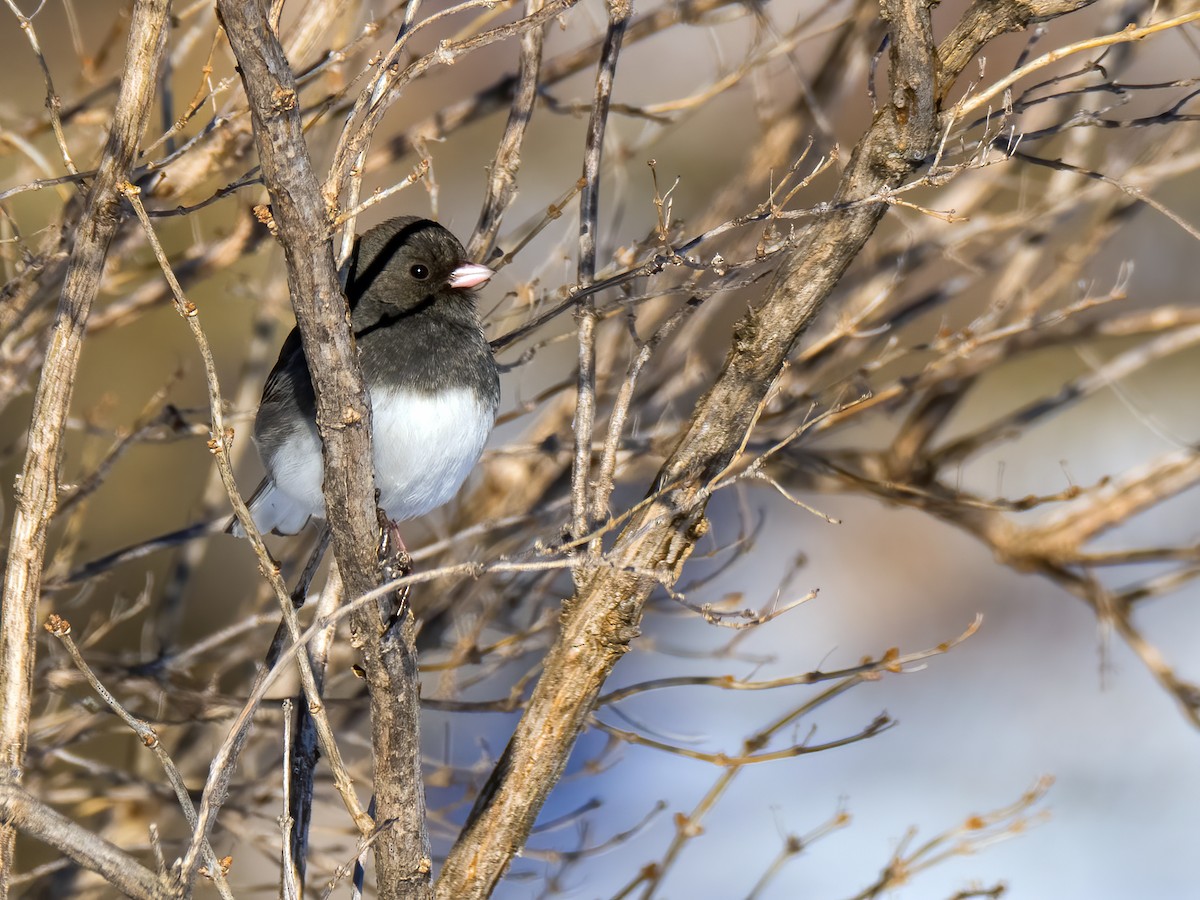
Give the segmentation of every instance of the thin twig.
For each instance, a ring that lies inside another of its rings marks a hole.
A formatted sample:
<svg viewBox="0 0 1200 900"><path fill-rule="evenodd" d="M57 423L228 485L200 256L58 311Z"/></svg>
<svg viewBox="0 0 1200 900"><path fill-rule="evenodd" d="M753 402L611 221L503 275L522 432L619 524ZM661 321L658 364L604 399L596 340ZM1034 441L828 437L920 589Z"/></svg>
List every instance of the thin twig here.
<svg viewBox="0 0 1200 900"><path fill-rule="evenodd" d="M535 26L522 33L520 40L520 58L509 116L504 133L499 142L490 168L486 194L478 223L467 247L468 258L485 262L493 249L504 215L516 194L516 178L520 163L520 155L526 132L532 117L538 89L545 32L544 26ZM541 10L544 0L526 0L525 17L532 17Z"/></svg>
<svg viewBox="0 0 1200 900"><path fill-rule="evenodd" d="M254 548L262 572L270 584L280 605L285 625L294 639L301 633L291 597L240 493L227 456L234 430L224 423L223 403L214 359L207 339L200 325L197 307L184 296L139 197L140 190L127 183L123 192L136 212L172 291L177 310L188 324L204 362L211 420L211 437L208 443L238 520ZM314 718L323 749L334 773L336 785L348 811L359 827L364 828L365 813L355 795L351 779L346 771L307 654L298 657L298 667L308 707ZM206 786L196 829L183 865L185 884L191 884L202 846L215 822L214 800L220 792L213 791L214 781L222 776L214 769ZM232 777L232 767L223 777Z"/></svg>
<svg viewBox="0 0 1200 900"><path fill-rule="evenodd" d="M585 146L579 224L579 254L577 284L587 287L595 280L599 210L601 161L616 68L624 35L633 8L630 0L608 0L608 26L597 72L595 91ZM574 458L571 474L572 511L570 534L577 539L588 531L590 517L592 434L596 410L596 362L595 343L596 317L594 297L589 293L576 308L578 335L578 375L574 430Z"/></svg>
<svg viewBox="0 0 1200 900"><path fill-rule="evenodd" d="M1030 74L1076 53L1143 39L1200 20L1200 12L1192 12L1141 27L1131 24L1121 31L1079 41L1048 52L1018 68L981 91L973 94L953 107L953 117L957 119L986 105L1007 90L1018 81Z"/></svg>
<svg viewBox="0 0 1200 900"><path fill-rule="evenodd" d="M16 17L20 26L31 46L41 68L46 87L46 105L57 144L65 167L72 177L79 174L68 148L60 114L62 101L54 86L49 67L32 24L32 19L24 15L17 6L14 0L4 0Z"/></svg>
<svg viewBox="0 0 1200 900"><path fill-rule="evenodd" d="M101 682L83 657L71 636L71 625L67 620L52 613L44 624L44 629L58 640L99 697L129 726L144 746L153 751L164 771L190 827L194 830L196 826L196 811L183 778L155 731L149 723L129 713L124 707ZM203 851L210 874L221 896L229 900L232 896L224 876L226 867L219 864L209 843L205 841Z"/></svg>

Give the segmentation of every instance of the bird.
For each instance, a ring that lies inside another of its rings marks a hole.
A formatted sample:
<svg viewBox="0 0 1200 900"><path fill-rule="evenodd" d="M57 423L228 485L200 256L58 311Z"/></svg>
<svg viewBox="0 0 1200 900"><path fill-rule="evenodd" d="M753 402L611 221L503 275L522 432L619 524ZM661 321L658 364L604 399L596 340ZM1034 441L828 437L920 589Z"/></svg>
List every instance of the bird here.
<svg viewBox="0 0 1200 900"><path fill-rule="evenodd" d="M350 257L346 285L351 324L372 408L372 440L378 505L394 524L421 516L451 500L476 465L494 424L500 397L498 371L478 313L474 291L494 275L492 268L469 261L461 243L444 226L425 218L406 216L386 220L357 237ZM296 534L312 519L324 519L322 448L316 424L315 395L298 328L286 337L276 363L266 381L254 423L253 440L267 474L247 504L259 533ZM235 519L226 530L245 534Z"/></svg>
<svg viewBox="0 0 1200 900"><path fill-rule="evenodd" d="M351 323L372 407L374 471L380 507L393 524L421 516L451 500L477 463L494 424L500 397L499 374L477 310L474 292L495 274L489 267L469 262L462 244L443 226L426 218L407 216L388 219L357 237L351 252L346 284ZM315 421L315 395L298 330L293 328L285 340L276 363L266 381L251 435L267 473L247 504L258 531L285 535L298 533L311 518L324 518L322 449ZM117 566L201 536L222 531L245 537L241 524L223 515L110 553L42 586L49 592L84 582Z"/></svg>

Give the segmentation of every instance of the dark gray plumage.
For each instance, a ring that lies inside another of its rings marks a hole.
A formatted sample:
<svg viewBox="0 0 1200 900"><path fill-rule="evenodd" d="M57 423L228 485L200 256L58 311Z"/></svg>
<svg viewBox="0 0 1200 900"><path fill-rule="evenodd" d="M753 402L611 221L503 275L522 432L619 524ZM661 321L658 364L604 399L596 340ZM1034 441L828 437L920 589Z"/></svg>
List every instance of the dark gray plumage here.
<svg viewBox="0 0 1200 900"><path fill-rule="evenodd" d="M482 330L472 289L491 277L491 269L468 263L461 243L443 227L427 219L400 217L381 223L356 240L347 283L351 320L372 405L375 466L381 506L394 522L422 515L451 498L476 463L492 427L499 398L498 372ZM258 529L295 534L311 516L324 516L320 443L315 423L315 396L297 329L292 329L265 386L254 428L254 439L268 474L249 504Z"/></svg>

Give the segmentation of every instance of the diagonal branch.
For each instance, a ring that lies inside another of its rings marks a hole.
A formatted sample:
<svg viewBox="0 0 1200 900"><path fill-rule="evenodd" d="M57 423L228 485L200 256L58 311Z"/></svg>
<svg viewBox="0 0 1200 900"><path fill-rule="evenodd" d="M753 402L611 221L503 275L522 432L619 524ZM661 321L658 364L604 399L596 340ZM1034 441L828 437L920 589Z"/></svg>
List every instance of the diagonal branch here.
<svg viewBox="0 0 1200 900"><path fill-rule="evenodd" d="M21 832L49 845L77 864L99 874L114 888L129 897L150 900L170 896L166 885L152 872L119 848L90 830L71 821L12 783L0 783L0 818L15 825Z"/></svg>
<svg viewBox="0 0 1200 900"><path fill-rule="evenodd" d="M891 29L891 101L881 110L851 156L832 205L801 233L770 283L763 301L739 320L723 371L698 404L687 430L658 475L655 498L642 507L617 539L605 565L593 567L564 606L560 635L545 660L543 673L510 742L476 802L466 826L447 859L435 893L440 899L488 897L527 837L545 800L561 773L605 680L638 633L643 604L657 584L673 585L707 525L704 514L712 480L725 470L743 445L760 406L799 339L882 218L887 204L874 199L901 185L935 149L938 132L936 90L951 83L985 42L973 39L990 32L983 26L959 33L956 62L950 66L935 53L927 3L882 0ZM1082 4L1067 0L1057 3L975 5L1005 8L1004 30L1023 27L1033 16L1067 12Z"/></svg>
<svg viewBox="0 0 1200 900"><path fill-rule="evenodd" d="M290 293L315 389L317 423L324 447L326 508L332 529L335 554L351 593L360 593L374 586L375 511L372 486L369 403L345 314L346 307L327 234L329 219L303 138L299 101L293 75L261 3L238 4L221 1L217 6L239 65L251 108L261 165L286 258Z"/></svg>

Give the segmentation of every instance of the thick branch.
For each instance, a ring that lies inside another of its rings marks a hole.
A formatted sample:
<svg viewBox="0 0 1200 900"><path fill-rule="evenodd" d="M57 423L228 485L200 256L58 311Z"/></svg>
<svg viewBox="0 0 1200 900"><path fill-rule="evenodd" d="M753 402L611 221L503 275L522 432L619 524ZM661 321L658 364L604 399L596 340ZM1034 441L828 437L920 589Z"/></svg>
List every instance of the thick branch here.
<svg viewBox="0 0 1200 900"><path fill-rule="evenodd" d="M1096 0L1015 0L999 4L991 0L975 0L939 48L939 57L944 77L938 82L938 100L944 99L953 85L955 79L985 45L1002 34L1023 29L1031 24L1061 16L1092 4Z"/></svg>
<svg viewBox="0 0 1200 900"><path fill-rule="evenodd" d="M328 236L330 220L305 145L295 80L262 4L220 0L218 6L240 67L252 114L261 165L287 260L291 297L316 393L318 426L324 449L324 495L337 563L348 595L355 598L373 589L378 581L376 527L369 405ZM377 821L382 833L373 841L379 897L420 897L429 894L430 862L419 751L419 697L411 629L385 629L377 604L364 604L352 621L370 691Z"/></svg>
<svg viewBox="0 0 1200 900"><path fill-rule="evenodd" d="M935 89L951 81L996 30L976 26L958 37L959 56L952 67L938 66L926 3L884 0L882 8L891 26L891 98L852 153L831 208L803 232L774 277L761 304L738 321L723 372L693 414L689 428L661 470L656 485L661 493L630 520L607 558L611 565L594 568L563 609L561 633L544 662L544 671L509 744L477 801L466 827L447 860L436 890L439 898L481 898L489 895L527 838L544 801L558 779L604 681L638 632L644 602L658 583L673 584L705 527L704 510L711 484L736 457L756 419L762 403L800 337L872 233L887 205L873 199L900 185L934 150L938 135ZM1021 28L1043 4L989 4L979 6L1024 10L1025 18L1001 18L1001 29Z"/></svg>
<svg viewBox="0 0 1200 900"><path fill-rule="evenodd" d="M0 631L0 778L12 781L21 779L28 732L37 629L36 616L49 523L56 510L62 442L86 325L101 280L107 252L120 223L120 187L128 178L153 98L155 81L165 45L168 0L139 0L134 8L122 82L110 133L79 226L36 394L10 540L3 599L3 627ZM15 834L10 825L0 827L0 897L6 897L12 872Z"/></svg>
<svg viewBox="0 0 1200 900"><path fill-rule="evenodd" d="M375 586L375 510L371 461L369 404L347 319L347 309L328 236L329 219L305 144L294 77L261 3L219 2L219 10L238 63L251 109L261 166L287 262L290 293L316 393L316 416L324 450L326 511L332 529L335 554L350 593L357 595Z"/></svg>

